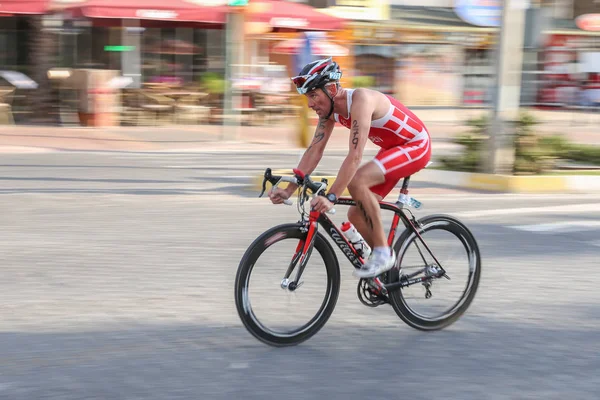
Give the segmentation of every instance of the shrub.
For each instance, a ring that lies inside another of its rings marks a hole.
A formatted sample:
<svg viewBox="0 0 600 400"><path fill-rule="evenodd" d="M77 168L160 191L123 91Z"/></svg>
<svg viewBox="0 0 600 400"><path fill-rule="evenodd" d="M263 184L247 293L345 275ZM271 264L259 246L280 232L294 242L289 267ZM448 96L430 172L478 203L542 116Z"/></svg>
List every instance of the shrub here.
<svg viewBox="0 0 600 400"><path fill-rule="evenodd" d="M206 72L200 76L200 82L205 89L208 93L217 94L222 94L225 92L226 84L222 74L220 74L213 72Z"/></svg>
<svg viewBox="0 0 600 400"><path fill-rule="evenodd" d="M565 152L565 158L573 161L577 161L589 164L600 165L600 146L596 146L577 144L570 144Z"/></svg>
<svg viewBox="0 0 600 400"><path fill-rule="evenodd" d="M515 149L515 159L512 172L516 174L538 174L553 168L556 160L564 155L565 140L559 137L543 138L534 133L533 127L539 123L531 114L521 113L515 124L513 137ZM484 158L487 154L487 143L489 139L488 131L491 122L488 115L484 115L467 121L467 125L471 127L470 132L458 136L452 141L463 146L465 151L460 156L450 157L442 157L440 161L445 169L470 172L481 172Z"/></svg>

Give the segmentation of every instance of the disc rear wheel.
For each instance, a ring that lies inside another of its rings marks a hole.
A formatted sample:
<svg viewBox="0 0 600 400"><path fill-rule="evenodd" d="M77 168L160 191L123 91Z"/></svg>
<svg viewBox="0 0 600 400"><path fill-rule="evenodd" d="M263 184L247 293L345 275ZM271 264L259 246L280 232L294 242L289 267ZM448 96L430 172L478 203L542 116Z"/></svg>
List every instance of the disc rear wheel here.
<svg viewBox="0 0 600 400"><path fill-rule="evenodd" d="M395 247L399 267L389 271L388 276L389 282L395 282L401 279L410 279L425 278L422 282L389 293L390 303L400 318L410 326L420 330L436 330L441 329L453 323L463 315L473 300L477 290L481 272L481 261L479 249L475 239L466 226L452 216L436 215L422 218L419 222L421 226L420 235L435 257L431 256L425 246L414 232L406 230L397 241ZM442 271L437 264L436 258L450 279L440 276Z"/></svg>

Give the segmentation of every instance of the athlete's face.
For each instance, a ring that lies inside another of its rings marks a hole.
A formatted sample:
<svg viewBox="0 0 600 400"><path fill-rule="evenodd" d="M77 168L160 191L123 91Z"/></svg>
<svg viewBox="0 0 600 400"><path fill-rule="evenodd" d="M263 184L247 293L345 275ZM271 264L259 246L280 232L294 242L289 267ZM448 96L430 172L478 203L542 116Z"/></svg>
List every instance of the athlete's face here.
<svg viewBox="0 0 600 400"><path fill-rule="evenodd" d="M318 88L304 95L308 98L308 107L315 111L319 118L325 118L329 114L331 107L331 102L328 96L319 88ZM327 87L323 89L331 91L331 87Z"/></svg>

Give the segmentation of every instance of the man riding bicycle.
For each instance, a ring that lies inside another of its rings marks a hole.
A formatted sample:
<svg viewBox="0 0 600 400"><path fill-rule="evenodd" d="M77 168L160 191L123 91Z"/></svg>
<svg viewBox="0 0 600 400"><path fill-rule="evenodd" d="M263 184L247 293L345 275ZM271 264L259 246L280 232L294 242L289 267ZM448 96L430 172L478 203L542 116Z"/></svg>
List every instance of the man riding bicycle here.
<svg viewBox="0 0 600 400"><path fill-rule="evenodd" d="M396 260L393 250L388 246L378 203L391 191L402 178L414 174L426 166L431 156L430 136L421 120L396 99L377 91L365 88L351 89L342 88L339 82L342 74L337 63L328 58L308 63L293 80L298 92L308 97L308 105L320 117L312 143L305 152L297 168L307 174L312 173L320 161L336 122L350 129L349 152L341 166L336 179L326 196L316 196L310 204L316 211L325 212L330 210L346 187L358 206L349 207L348 218L373 250L370 257L360 269L355 270L353 275L360 278L375 277L392 268ZM295 192L298 186L290 183L286 189L277 188L268 193L273 204L280 204ZM367 138L381 148L373 160L360 167Z"/></svg>

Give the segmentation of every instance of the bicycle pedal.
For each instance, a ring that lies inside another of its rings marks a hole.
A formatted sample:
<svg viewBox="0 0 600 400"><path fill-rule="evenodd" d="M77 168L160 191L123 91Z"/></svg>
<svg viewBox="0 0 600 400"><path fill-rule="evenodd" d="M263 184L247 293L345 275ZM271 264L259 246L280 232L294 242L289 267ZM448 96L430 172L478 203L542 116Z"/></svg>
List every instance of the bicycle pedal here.
<svg viewBox="0 0 600 400"><path fill-rule="evenodd" d="M376 294L378 294L387 295L387 289L386 289L384 284L380 278L376 277L374 278L369 279L369 283L376 292Z"/></svg>

